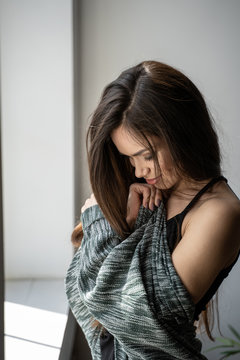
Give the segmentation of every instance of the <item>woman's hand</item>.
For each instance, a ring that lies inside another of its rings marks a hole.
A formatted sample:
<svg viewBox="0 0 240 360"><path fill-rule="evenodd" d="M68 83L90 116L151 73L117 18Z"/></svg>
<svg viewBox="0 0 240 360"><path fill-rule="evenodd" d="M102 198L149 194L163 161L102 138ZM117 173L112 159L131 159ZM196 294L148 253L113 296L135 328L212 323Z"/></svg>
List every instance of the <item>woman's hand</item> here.
<svg viewBox="0 0 240 360"><path fill-rule="evenodd" d="M90 198L88 198L85 202L84 206L81 209L81 213L82 213L88 208L92 206L97 205L97 202L95 198L94 194L91 194Z"/></svg>
<svg viewBox="0 0 240 360"><path fill-rule="evenodd" d="M142 205L146 208L152 209L153 211L155 206L159 206L162 199L162 195L160 190L151 185L139 183L135 183L130 186L129 193L129 195L127 205L127 215L126 220L129 226L132 227L135 223L139 210L140 206Z"/></svg>

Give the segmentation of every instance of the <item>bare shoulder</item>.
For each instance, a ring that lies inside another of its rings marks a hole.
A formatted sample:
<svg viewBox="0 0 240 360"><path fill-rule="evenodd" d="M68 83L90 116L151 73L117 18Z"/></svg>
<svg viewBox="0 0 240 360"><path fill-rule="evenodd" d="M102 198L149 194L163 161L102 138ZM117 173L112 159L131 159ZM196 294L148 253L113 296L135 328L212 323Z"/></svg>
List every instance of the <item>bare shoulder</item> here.
<svg viewBox="0 0 240 360"><path fill-rule="evenodd" d="M203 198L198 201L197 206L194 206L193 210L186 216L186 220L184 226L184 232L189 230L188 229L192 226L202 225L204 222L204 225L209 226L218 223L219 226L223 226L228 224L235 225L240 227L240 201L236 195L232 191L226 183L221 183L214 187L214 190L208 193L204 194Z"/></svg>
<svg viewBox="0 0 240 360"><path fill-rule="evenodd" d="M226 265L230 264L236 256L240 248L240 200L231 192L222 192L210 197L203 202L195 211L190 218L185 229L185 234L192 234L201 231L209 243L209 247L213 244L223 250L226 261Z"/></svg>
<svg viewBox="0 0 240 360"><path fill-rule="evenodd" d="M187 222L185 224L184 232L181 240L174 250L172 256L174 265L182 280L192 296L193 300L197 302L210 286L221 270L233 263L237 256L240 248L240 202L236 196L230 191L222 187L221 191L215 191L204 198L189 214Z"/></svg>
<svg viewBox="0 0 240 360"><path fill-rule="evenodd" d="M209 225L213 222L218 222L220 226L226 225L230 222L231 224L240 225L240 200L235 197L223 196L214 197L209 199L205 201L198 207L189 221L189 225L197 222L208 221Z"/></svg>

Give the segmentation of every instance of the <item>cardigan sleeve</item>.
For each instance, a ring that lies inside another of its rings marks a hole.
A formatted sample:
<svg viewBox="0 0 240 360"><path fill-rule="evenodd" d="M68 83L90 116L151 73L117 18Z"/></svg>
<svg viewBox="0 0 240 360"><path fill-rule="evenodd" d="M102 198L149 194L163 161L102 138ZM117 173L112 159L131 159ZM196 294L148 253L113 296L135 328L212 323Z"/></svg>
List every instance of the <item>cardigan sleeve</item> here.
<svg viewBox="0 0 240 360"><path fill-rule="evenodd" d="M81 220L83 225L83 231L84 235L82 240L82 244L75 254L69 267L65 281L66 293L71 310L82 329L91 350L93 360L100 360L101 358L100 340L101 328L94 325L95 318L87 307L79 290L79 279L80 269L82 266L84 272L84 263L83 258L89 255L91 251L99 239L105 239L105 242L109 242L116 235L111 227L104 217L104 216L98 205L96 205L86 209L81 216ZM90 277L86 273L86 279Z"/></svg>
<svg viewBox="0 0 240 360"><path fill-rule="evenodd" d="M93 322L95 320L82 299L79 292L78 285L78 278L80 262L81 252L81 246L75 254L73 258L65 279L65 283L66 293L68 300L69 305L72 312L78 323L82 329L91 351L92 356L93 360L101 360L100 337L100 329L94 326Z"/></svg>
<svg viewBox="0 0 240 360"><path fill-rule="evenodd" d="M89 232L89 228L94 224L94 222L98 221L102 224L108 228L108 235L110 235L117 236L117 235L111 227L110 225L105 218L99 206L97 204L86 209L81 216L81 222L82 220L84 235L86 231ZM144 208L141 204L138 214L134 227L134 231L146 223L153 212L149 209Z"/></svg>
<svg viewBox="0 0 240 360"><path fill-rule="evenodd" d="M69 301L76 317L84 332L91 349L94 360L100 360L100 332L91 326L91 319L97 319L115 338L115 355L118 360L129 360L149 359L156 360L160 358L164 360L181 359L197 360L206 358L200 354L201 344L196 337L193 323L194 305L173 266L167 242L165 212L163 202L160 207L154 211L140 207L134 230L127 238L121 239L114 231L103 215L97 204L85 210L81 217L84 235L78 257L73 268L72 285L75 291L69 292Z"/></svg>

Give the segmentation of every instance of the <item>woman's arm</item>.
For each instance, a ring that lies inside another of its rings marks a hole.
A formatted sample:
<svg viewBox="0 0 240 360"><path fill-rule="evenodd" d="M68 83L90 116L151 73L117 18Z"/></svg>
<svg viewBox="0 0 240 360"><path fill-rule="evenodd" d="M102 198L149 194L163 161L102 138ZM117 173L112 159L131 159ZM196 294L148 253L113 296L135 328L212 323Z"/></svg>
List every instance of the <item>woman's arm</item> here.
<svg viewBox="0 0 240 360"><path fill-rule="evenodd" d="M206 202L195 211L187 225L185 231L181 240L172 253L172 258L174 266L183 283L190 294L194 302L197 303L207 291L221 270L233 263L238 254L240 247L240 210L239 203L234 204L215 199L212 199ZM134 184L130 187L128 203L128 215L127 220L130 225L135 223L140 204L153 210L154 205L159 205L159 202L162 198L160 191L154 191L154 187L144 184Z"/></svg>
<svg viewBox="0 0 240 360"><path fill-rule="evenodd" d="M224 203L215 199L216 200L210 200L205 203L192 215L191 219L187 225L185 232L181 240L172 253L172 258L174 266L178 274L191 296L194 302L197 303L207 291L221 270L229 265L234 261L238 254L240 246L240 211L239 206Z"/></svg>

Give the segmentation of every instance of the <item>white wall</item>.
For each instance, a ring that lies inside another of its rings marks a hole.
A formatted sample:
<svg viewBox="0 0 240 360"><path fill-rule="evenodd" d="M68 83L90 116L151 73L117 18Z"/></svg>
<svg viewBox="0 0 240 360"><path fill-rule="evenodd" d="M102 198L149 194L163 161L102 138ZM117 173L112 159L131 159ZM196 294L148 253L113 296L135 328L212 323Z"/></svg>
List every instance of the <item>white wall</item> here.
<svg viewBox="0 0 240 360"><path fill-rule="evenodd" d="M85 123L82 133L83 152L85 148L85 129L88 122L88 118L96 106L103 88L107 83L111 81L124 69L146 59L153 59L165 62L176 67L187 74L196 84L203 93L215 119L223 149L224 160L223 165L224 173L235 192L240 196L240 167L239 162L240 146L239 135L240 131L239 112L240 74L239 70L240 58L240 44L239 40L240 26L239 16L240 10L240 2L236 0L179 0L83 0L81 16L81 50L82 55L81 70L81 95L82 111L81 118ZM230 323L240 330L239 294L239 263L234 269L220 291L220 310L222 329L224 335L229 333L226 325ZM83 198L87 196L89 192L88 177L86 176ZM208 358L212 360L220 359L218 354L209 353ZM210 347L209 343L205 343L205 347ZM85 164L86 174L87 168L85 160Z"/></svg>
<svg viewBox="0 0 240 360"><path fill-rule="evenodd" d="M64 277L72 255L70 237L73 226L73 111L72 88L72 8L70 0L1 0L1 77L2 117L3 173L5 268L6 278L17 278Z"/></svg>

